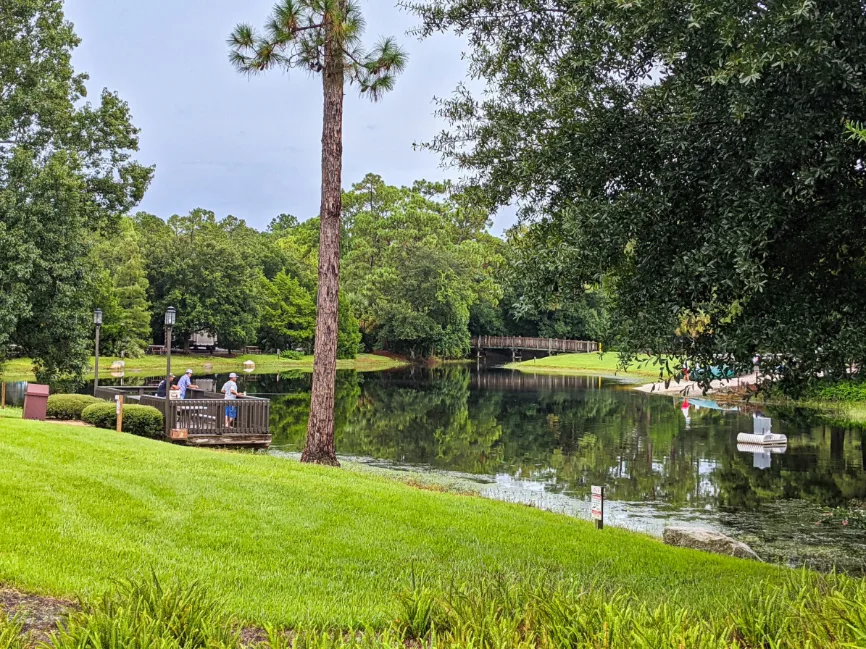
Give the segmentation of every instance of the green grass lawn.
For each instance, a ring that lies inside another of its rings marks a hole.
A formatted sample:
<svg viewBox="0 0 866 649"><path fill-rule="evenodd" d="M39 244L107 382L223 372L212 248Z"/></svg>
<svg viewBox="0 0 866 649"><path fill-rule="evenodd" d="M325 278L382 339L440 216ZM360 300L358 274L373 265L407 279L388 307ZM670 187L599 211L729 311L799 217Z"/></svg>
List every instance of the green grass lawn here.
<svg viewBox="0 0 866 649"><path fill-rule="evenodd" d="M471 581L484 574L530 575L545 572L620 589L652 604L677 603L696 611L713 612L734 591L780 580L790 571L778 567L668 547L649 537L613 528L597 531L587 522L522 506L416 488L364 472L316 467L266 455L190 449L99 429L23 421L7 410L0 421L0 581L21 589L57 595L96 595L118 579L149 571L203 583L231 610L250 622L304 625L385 627L394 618L398 595L408 587L413 573L438 582Z"/></svg>
<svg viewBox="0 0 866 649"><path fill-rule="evenodd" d="M172 369L178 375L188 368L193 369L196 373L242 371L244 361L251 360L256 364L256 373L296 369L312 371L313 365L313 355L297 360L277 359L276 355L240 355L234 358L193 355L186 356L174 354L172 358ZM361 354L355 359L338 361L338 369L354 369L358 371L375 371L403 366L405 363L388 357L371 354ZM166 368L166 356L145 356L137 359L125 359L125 373L146 376L162 376ZM8 361L1 376L5 381L20 380L35 381L31 359L21 358ZM113 357L100 357L100 376L111 376L111 363L121 359ZM94 359L92 357L89 365L90 379L93 375ZM203 369L205 364L211 364L212 368L208 370Z"/></svg>
<svg viewBox="0 0 866 649"><path fill-rule="evenodd" d="M563 354L509 364L504 367L527 372L616 375L626 377L631 377L645 381L652 379L658 381L659 373L659 366L654 364L650 360L632 362L625 372L619 366L620 358L617 352L606 352L602 355L595 353Z"/></svg>

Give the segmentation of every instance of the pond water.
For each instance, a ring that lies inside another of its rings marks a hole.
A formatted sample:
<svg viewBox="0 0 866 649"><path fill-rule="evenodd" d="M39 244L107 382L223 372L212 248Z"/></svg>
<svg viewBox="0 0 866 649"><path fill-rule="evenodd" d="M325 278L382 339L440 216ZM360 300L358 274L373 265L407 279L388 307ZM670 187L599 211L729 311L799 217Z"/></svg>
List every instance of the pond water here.
<svg viewBox="0 0 866 649"><path fill-rule="evenodd" d="M772 410L744 412L721 409L710 400L642 394L627 384L601 377L528 375L501 369L480 369L459 365L432 369L411 369L373 373L339 372L336 401L336 449L341 457L398 470L433 472L475 482L484 496L531 505L588 519L590 486L606 485L605 523L659 535L666 525L685 524L712 527L750 544L765 560L866 574L866 532L861 521L826 512L866 498L866 431L830 426L809 412ZM309 409L310 375L298 371L278 374L242 376L240 389L272 399L273 454L301 452ZM765 453L737 445L737 433L768 429L789 437L783 452ZM226 377L213 376L219 385Z"/></svg>

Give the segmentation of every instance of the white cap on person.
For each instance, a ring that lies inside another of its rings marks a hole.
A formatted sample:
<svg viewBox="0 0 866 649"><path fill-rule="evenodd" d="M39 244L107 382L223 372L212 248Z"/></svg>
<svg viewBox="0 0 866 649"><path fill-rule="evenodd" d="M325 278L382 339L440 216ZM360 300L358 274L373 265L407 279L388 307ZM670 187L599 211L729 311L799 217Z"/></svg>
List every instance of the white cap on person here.
<svg viewBox="0 0 866 649"><path fill-rule="evenodd" d="M192 374L193 372L193 370L191 369L187 369L185 373L188 374Z"/></svg>

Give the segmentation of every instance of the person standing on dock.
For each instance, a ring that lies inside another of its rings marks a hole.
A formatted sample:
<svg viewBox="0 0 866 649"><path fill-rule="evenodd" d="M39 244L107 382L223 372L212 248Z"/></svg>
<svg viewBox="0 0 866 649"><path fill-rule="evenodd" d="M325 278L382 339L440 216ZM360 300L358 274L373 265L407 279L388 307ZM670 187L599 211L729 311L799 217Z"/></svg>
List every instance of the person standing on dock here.
<svg viewBox="0 0 866 649"><path fill-rule="evenodd" d="M225 400L230 401L236 400L238 397L237 374L232 372L229 376L229 380L222 386L221 391L225 396ZM227 405L225 412L225 425L228 429L237 417L237 405Z"/></svg>
<svg viewBox="0 0 866 649"><path fill-rule="evenodd" d="M180 399L186 399L188 390L191 389L199 389L199 387L191 382L193 371L192 369L187 369L185 374L181 378L178 383L178 389L180 393Z"/></svg>
<svg viewBox="0 0 866 649"><path fill-rule="evenodd" d="M169 375L168 386L165 378L160 382L157 388L156 395L154 396L165 398L167 394L172 388L172 384L175 377L173 373Z"/></svg>

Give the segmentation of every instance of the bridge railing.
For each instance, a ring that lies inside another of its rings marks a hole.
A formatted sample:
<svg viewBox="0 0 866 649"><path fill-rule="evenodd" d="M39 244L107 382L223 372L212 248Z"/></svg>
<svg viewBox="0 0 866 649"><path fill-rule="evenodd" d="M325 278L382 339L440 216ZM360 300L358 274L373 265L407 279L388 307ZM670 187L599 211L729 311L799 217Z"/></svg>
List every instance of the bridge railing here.
<svg viewBox="0 0 866 649"><path fill-rule="evenodd" d="M477 349L518 349L554 352L583 353L598 352L598 343L590 341L571 340L550 338L537 338L513 336L480 336L471 338L471 347Z"/></svg>

